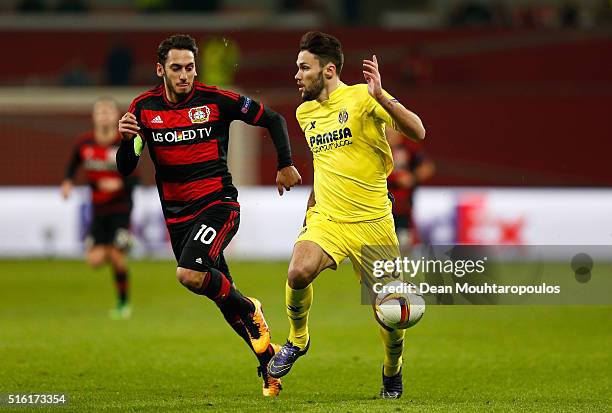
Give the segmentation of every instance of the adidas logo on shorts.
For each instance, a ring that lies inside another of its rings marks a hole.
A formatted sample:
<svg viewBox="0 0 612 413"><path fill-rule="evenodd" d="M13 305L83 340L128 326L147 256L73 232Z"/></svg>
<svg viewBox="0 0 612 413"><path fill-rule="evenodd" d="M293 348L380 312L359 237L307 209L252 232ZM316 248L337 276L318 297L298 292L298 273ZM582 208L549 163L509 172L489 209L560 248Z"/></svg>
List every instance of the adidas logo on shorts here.
<svg viewBox="0 0 612 413"><path fill-rule="evenodd" d="M195 260L197 262L195 263L202 264L203 262L202 258L198 258Z"/></svg>

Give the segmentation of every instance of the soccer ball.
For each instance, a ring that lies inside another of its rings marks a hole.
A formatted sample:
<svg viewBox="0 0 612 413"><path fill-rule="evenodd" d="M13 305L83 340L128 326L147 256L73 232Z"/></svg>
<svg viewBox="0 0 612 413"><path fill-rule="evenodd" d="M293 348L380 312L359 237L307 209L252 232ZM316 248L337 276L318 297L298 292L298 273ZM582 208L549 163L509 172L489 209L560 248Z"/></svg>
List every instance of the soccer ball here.
<svg viewBox="0 0 612 413"><path fill-rule="evenodd" d="M425 310L425 300L416 290L416 286L397 280L384 285L383 290L376 296L375 309L377 318L385 325L394 329L406 329L415 325L423 317ZM408 291L408 286L412 286L412 291Z"/></svg>

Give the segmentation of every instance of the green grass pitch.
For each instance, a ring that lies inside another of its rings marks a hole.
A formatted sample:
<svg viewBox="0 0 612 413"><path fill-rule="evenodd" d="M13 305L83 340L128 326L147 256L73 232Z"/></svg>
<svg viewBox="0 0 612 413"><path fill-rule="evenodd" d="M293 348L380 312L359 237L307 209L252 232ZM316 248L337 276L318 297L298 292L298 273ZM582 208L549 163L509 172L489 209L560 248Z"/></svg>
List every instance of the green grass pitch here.
<svg viewBox="0 0 612 413"><path fill-rule="evenodd" d="M261 397L261 383L256 374L256 359L226 324L212 303L187 291L175 281L173 262L132 262L133 317L127 321L113 321L107 317L114 300L109 268L92 271L82 261L0 261L0 393L67 393L70 402L65 407L38 408L34 411L290 411L345 412L434 411L438 412L493 411L609 411L612 401L612 306L429 306L422 322L407 332L404 359L404 397L399 400L377 400L381 377L382 347L370 309L359 304L359 286L348 266L321 274L315 283L315 296L310 318L312 345L308 355L298 361L291 373L283 380L284 389L279 398L270 401ZM275 342L284 342L288 329L284 311L284 286L287 263L229 263L240 290L261 299Z"/></svg>

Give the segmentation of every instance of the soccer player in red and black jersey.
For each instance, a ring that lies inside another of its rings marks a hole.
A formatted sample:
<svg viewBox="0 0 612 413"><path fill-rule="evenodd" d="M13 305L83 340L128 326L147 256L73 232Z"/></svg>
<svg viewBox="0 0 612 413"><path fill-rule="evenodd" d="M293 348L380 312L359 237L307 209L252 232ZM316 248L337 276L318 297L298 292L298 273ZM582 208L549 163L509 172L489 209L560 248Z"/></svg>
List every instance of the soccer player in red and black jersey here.
<svg viewBox="0 0 612 413"><path fill-rule="evenodd" d="M120 115L118 105L112 98L101 98L95 102L92 114L94 129L83 134L78 140L61 186L62 193L65 199L69 197L73 189L73 179L80 166L84 169L92 193L93 215L87 241L87 260L92 267L99 267L108 261L112 266L119 304L111 313L112 318L129 318L131 311L128 300L128 270L126 252L129 245L129 223L132 206L132 191L137 179L133 177L123 177L117 170L115 158L122 139L116 127Z"/></svg>
<svg viewBox="0 0 612 413"><path fill-rule="evenodd" d="M235 120L267 128L277 151L278 157L277 187L280 194L301 182L301 177L292 164L290 145L285 120L275 112L250 98L195 81L197 48L194 39L187 35L173 35L163 41L158 48L157 74L164 83L134 99L128 111L119 121L119 130L124 137L117 155L117 162L120 173L127 175L136 167L143 143L149 145L149 152L156 169L156 182L173 250L178 263L176 275L181 284L196 294L207 296L217 304L226 320L254 351L260 363L258 370L264 381L263 395L276 397L280 390L280 381L267 376L266 366L276 349L270 342L270 334L258 299L244 297L233 283L222 252L238 230L240 208L227 165L227 155L230 123Z"/></svg>
<svg viewBox="0 0 612 413"><path fill-rule="evenodd" d="M388 141L392 151L394 162L394 168L387 181L389 190L394 198L392 210L396 231L402 252L407 253L418 240L413 217L413 195L417 186L432 177L435 172L435 164L429 157L421 145L410 140L396 131L388 128L386 132Z"/></svg>

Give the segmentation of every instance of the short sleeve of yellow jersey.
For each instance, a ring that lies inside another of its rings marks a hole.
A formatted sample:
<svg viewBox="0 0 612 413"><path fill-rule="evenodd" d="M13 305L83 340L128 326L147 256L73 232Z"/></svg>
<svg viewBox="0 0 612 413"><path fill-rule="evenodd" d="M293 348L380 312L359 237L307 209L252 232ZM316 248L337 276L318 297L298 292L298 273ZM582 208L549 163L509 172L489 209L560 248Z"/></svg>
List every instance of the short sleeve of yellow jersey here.
<svg viewBox="0 0 612 413"><path fill-rule="evenodd" d="M384 123L397 131L397 127L393 119L389 113L368 93L368 112L375 118ZM391 100L397 101L394 97L387 92L388 91L383 90L384 96ZM367 94L367 87L366 92Z"/></svg>
<svg viewBox="0 0 612 413"><path fill-rule="evenodd" d="M312 104L312 102L303 102L301 105L296 108L296 119L298 123L301 130L305 132L306 127L308 126L306 118L305 118L303 113L308 110L307 108L308 104Z"/></svg>
<svg viewBox="0 0 612 413"><path fill-rule="evenodd" d="M302 106L298 106L296 109L295 116L301 130L304 131L304 128L302 120L300 114L300 107Z"/></svg>

